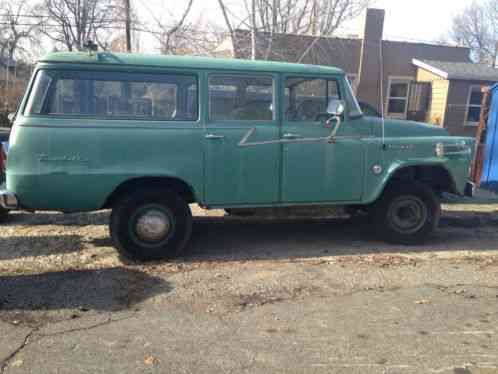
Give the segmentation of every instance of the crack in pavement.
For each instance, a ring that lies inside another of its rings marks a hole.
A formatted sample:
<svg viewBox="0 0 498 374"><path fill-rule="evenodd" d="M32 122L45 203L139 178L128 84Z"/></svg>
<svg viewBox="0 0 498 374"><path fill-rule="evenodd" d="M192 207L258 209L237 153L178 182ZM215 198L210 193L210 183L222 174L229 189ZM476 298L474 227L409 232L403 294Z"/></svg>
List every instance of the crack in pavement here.
<svg viewBox="0 0 498 374"><path fill-rule="evenodd" d="M5 370L12 359L27 346L30 344L30 340L34 333L41 327L37 327L28 332L23 340L23 342L10 354L2 361L0 363L0 374L4 374Z"/></svg>
<svg viewBox="0 0 498 374"><path fill-rule="evenodd" d="M117 322L121 322L122 321L131 319L135 317L138 313L138 311L135 311L130 315L120 318L112 319L114 318L110 317L105 320L101 322L96 323L89 326L81 327L65 330L60 331L53 333L43 334L39 334L40 339L36 340L38 341L44 338L68 334L70 333L82 331L87 331Z"/></svg>
<svg viewBox="0 0 498 374"><path fill-rule="evenodd" d="M21 352L32 343L41 341L44 338L64 335L82 331L87 331L118 322L135 318L140 312L139 308L135 310L130 310L125 315L118 318L113 318L113 313L103 314L103 320L86 326L76 327L50 333L41 333L41 329L48 326L52 326L71 321L72 318L65 319L55 322L48 322L32 328L25 336L21 344L0 363L0 374L4 374L8 369L10 364L17 356ZM498 288L487 284L464 284L460 283L447 285L434 283L426 283L411 287L383 287L383 286L368 288L358 288L342 294L330 295L332 297L346 297L357 293L372 292L395 292L400 290L415 289L431 289L436 290L445 295L450 295L454 293L450 290L455 287L461 288L466 287L489 289L493 290ZM489 330L485 331L456 331L436 332L433 334L448 334L452 335L461 334L496 334L498 332L494 330ZM251 368L254 364L254 357L248 364L244 365L244 369ZM220 315L214 315L225 326L226 322ZM87 319L95 316L82 317L79 321L88 323ZM325 365L330 366L330 364L323 364L317 363L318 366ZM343 364L336 363L335 365L344 367ZM380 364L377 363L373 364L367 364L371 366Z"/></svg>
<svg viewBox="0 0 498 374"><path fill-rule="evenodd" d="M134 318L138 314L137 310L129 315L121 318L113 319L112 316L108 317L106 320L88 326L70 329L48 334L38 334L37 338L32 340L32 337L42 328L50 324L50 323L42 325L32 329L28 332L20 345L10 354L6 358L0 362L0 374L4 374L10 362L23 350L29 345L34 342L38 342L45 338L67 334L75 332L83 331L87 331L117 322ZM68 320L59 321L59 323L69 321L72 319L66 319Z"/></svg>

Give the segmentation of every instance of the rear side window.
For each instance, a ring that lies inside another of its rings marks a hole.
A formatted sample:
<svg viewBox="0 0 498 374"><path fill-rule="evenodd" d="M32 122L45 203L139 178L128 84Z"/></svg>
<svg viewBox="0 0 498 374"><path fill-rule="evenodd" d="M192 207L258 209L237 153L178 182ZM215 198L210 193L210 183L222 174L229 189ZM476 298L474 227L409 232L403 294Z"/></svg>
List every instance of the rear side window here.
<svg viewBox="0 0 498 374"><path fill-rule="evenodd" d="M270 121L274 119L274 86L272 77L264 76L241 76L219 75L212 75L209 79L209 115L211 121L230 120L265 120Z"/></svg>
<svg viewBox="0 0 498 374"><path fill-rule="evenodd" d="M82 116L106 118L125 118L176 121L194 121L198 119L198 85L196 76L190 75L163 74L159 75L147 74L136 74L105 72L83 72L47 71L41 70L37 75L27 107L27 113L56 116Z"/></svg>

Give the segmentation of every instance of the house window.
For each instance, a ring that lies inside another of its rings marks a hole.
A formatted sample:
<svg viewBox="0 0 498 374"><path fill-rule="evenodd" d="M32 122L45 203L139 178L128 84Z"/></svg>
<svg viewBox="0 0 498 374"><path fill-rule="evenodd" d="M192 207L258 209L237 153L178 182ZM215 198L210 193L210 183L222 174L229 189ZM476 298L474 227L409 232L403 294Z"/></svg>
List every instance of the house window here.
<svg viewBox="0 0 498 374"><path fill-rule="evenodd" d="M411 79L401 78L390 78L388 87L387 108L386 112L389 117L406 119L406 117L408 100L410 84Z"/></svg>
<svg viewBox="0 0 498 374"><path fill-rule="evenodd" d="M470 126L477 126L479 122L480 118L481 106L483 95L481 91L481 86L470 86L467 102L467 107L465 121L465 125Z"/></svg>

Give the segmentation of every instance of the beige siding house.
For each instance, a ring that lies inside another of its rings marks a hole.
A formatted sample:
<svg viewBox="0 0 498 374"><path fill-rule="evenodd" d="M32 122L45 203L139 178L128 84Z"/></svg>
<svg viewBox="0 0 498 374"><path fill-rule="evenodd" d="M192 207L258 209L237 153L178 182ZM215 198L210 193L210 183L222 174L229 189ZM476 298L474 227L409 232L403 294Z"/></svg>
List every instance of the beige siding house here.
<svg viewBox="0 0 498 374"><path fill-rule="evenodd" d="M475 136L480 114L482 98L482 88L495 84L498 80L498 69L481 64L423 60L413 59L413 65L417 67L417 82L430 82L432 89L427 121L447 128L450 133L456 135Z"/></svg>
<svg viewBox="0 0 498 374"><path fill-rule="evenodd" d="M431 97L429 109L427 115L427 121L441 126L444 122L444 117L446 110L447 101L449 85L449 81L446 80L432 73L422 69L417 70L417 81L422 82L431 82L431 89L430 93Z"/></svg>

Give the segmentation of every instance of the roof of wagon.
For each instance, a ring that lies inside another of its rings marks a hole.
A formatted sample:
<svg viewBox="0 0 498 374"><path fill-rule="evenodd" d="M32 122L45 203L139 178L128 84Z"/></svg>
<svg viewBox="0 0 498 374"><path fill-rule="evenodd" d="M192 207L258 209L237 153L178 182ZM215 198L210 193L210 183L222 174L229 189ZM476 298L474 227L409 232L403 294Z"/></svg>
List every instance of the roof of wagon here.
<svg viewBox="0 0 498 374"><path fill-rule="evenodd" d="M302 74L306 73L317 74L343 74L341 69L333 67L291 63L263 61L256 61L236 59L184 56L159 55L149 54L137 54L117 53L99 52L94 54L90 54L86 52L54 52L46 55L39 60L39 62L60 63L95 64L112 65L179 68L202 69L242 71L255 71L295 73Z"/></svg>

